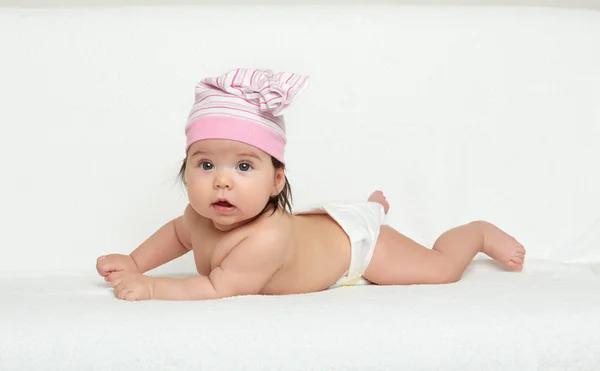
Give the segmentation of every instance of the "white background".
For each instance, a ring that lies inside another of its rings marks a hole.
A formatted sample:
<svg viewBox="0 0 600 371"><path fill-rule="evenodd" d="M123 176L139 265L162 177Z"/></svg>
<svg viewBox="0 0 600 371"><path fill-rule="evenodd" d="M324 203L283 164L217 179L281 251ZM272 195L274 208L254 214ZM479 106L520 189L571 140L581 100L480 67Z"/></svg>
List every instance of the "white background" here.
<svg viewBox="0 0 600 371"><path fill-rule="evenodd" d="M97 255L113 252L128 253L164 223L180 214L185 206L185 191L176 179L185 144L183 131L197 81L238 67L261 68L310 74L311 84L288 113L288 176L293 188L296 208L328 200L365 198L375 189L384 189L392 206L387 222L428 247L442 231L473 219L487 219L499 225L523 242L529 250L528 257L572 261L600 260L600 12L552 8L438 7L177 7L0 9L0 270L93 270ZM192 271L191 255L165 267L165 271Z"/></svg>

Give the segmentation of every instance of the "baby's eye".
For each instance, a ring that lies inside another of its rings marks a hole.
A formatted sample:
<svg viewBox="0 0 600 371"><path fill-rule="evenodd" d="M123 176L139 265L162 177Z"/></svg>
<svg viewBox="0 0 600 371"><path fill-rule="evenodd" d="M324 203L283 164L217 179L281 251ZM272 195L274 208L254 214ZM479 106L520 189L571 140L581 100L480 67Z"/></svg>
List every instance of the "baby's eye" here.
<svg viewBox="0 0 600 371"><path fill-rule="evenodd" d="M198 165L204 170L209 170L213 169L214 165L209 162L205 161L203 161Z"/></svg>
<svg viewBox="0 0 600 371"><path fill-rule="evenodd" d="M248 163L245 162L238 165L238 167L241 171L245 172L251 169L252 167L253 166Z"/></svg>

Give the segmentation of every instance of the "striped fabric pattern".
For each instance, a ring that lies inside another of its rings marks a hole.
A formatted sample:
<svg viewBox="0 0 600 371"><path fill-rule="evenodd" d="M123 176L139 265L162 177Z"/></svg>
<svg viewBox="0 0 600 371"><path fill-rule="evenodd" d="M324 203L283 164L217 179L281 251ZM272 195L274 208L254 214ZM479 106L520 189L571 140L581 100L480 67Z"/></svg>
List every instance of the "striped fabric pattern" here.
<svg viewBox="0 0 600 371"><path fill-rule="evenodd" d="M221 76L205 78L198 83L195 90L195 101L189 115L186 127L187 148L197 140L213 138L237 140L258 147L283 162L283 152L286 141L286 128L283 113L300 93L307 88L309 79L307 75L285 72L275 73L265 69L245 69L239 68L228 72Z"/></svg>

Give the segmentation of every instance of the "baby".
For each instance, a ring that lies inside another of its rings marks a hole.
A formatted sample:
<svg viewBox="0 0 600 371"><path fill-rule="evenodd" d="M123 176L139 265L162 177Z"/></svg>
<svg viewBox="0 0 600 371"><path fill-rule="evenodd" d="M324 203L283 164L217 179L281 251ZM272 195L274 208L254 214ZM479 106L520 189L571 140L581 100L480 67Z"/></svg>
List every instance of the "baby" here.
<svg viewBox="0 0 600 371"><path fill-rule="evenodd" d="M284 149L287 137L282 112L307 86L308 76L290 73L275 74L267 70L236 69L218 77L204 79L196 86L194 103L186 125L187 147L180 174L188 192L189 203L181 216L165 224L129 255L111 254L97 258L97 271L113 288L117 298L127 300L198 300L257 294L272 295L308 293L343 286L370 284L386 285L445 284L458 281L476 254L482 252L499 262L508 270L521 271L526 251L518 241L491 223L476 221L448 230L437 239L430 250L383 223L390 205L381 191L376 191L366 200L354 202L333 202L293 213L291 209L291 189L285 174ZM199 275L180 279L148 276L144 273L186 254L192 250Z"/></svg>

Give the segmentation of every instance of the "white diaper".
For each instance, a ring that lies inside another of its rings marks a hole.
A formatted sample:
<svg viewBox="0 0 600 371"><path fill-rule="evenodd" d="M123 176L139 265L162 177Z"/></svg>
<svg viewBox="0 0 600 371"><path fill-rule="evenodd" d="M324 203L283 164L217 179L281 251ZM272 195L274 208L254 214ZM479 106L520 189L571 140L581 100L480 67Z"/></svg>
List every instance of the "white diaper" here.
<svg viewBox="0 0 600 371"><path fill-rule="evenodd" d="M370 282L362 277L372 258L381 227L384 222L386 216L382 205L376 202L362 201L357 202L331 202L318 207L314 207L304 211L296 212L296 214L319 213L325 212L333 218L341 227L349 237L351 244L351 258L349 270L333 285L329 288L334 288L342 286L353 286L370 284Z"/></svg>

